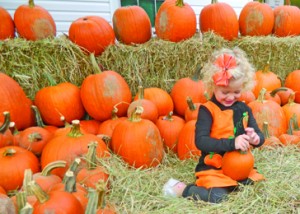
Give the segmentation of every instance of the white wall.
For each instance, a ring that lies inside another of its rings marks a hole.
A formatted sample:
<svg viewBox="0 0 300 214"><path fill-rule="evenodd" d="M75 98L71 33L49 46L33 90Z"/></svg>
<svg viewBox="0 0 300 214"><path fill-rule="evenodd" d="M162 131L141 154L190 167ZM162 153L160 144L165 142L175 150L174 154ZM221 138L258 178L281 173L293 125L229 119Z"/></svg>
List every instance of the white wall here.
<svg viewBox="0 0 300 214"><path fill-rule="evenodd" d="M57 34L68 33L68 30L71 23L78 18L89 15L98 15L106 19L110 23L112 23L112 19L113 13L116 8L120 7L120 0L55 0L35 0L35 4L43 7L50 12L54 19L57 27ZM27 4L28 0L0 0L0 6L8 10L12 17L16 8L23 4ZM197 21L199 21L199 15L203 7L210 4L212 0L185 0L194 10L197 17ZM225 2L232 6L236 12L239 17L240 12L244 5L253 0L219 0L219 2Z"/></svg>

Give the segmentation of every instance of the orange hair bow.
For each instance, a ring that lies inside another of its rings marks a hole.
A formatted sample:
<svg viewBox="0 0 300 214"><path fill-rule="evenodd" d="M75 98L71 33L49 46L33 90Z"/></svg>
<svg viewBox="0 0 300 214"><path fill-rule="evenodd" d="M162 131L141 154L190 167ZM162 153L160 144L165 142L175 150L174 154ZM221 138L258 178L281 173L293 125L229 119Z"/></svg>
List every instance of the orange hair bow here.
<svg viewBox="0 0 300 214"><path fill-rule="evenodd" d="M232 75L228 70L236 67L236 61L233 55L223 54L217 58L214 64L220 68L221 68L221 70L213 75L213 80L215 84L215 85L222 86L226 86L229 84L229 80L232 76Z"/></svg>

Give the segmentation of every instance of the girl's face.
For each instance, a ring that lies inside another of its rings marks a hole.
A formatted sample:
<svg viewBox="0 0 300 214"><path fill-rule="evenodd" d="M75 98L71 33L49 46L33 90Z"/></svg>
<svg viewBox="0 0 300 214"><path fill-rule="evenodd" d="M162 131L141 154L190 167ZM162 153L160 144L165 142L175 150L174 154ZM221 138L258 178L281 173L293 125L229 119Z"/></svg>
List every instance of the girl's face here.
<svg viewBox="0 0 300 214"><path fill-rule="evenodd" d="M227 107L231 106L232 105L238 100L241 95L243 87L243 80L241 79L236 80L234 79L230 79L229 82L228 86L215 86L214 93L217 100L219 102L223 105Z"/></svg>

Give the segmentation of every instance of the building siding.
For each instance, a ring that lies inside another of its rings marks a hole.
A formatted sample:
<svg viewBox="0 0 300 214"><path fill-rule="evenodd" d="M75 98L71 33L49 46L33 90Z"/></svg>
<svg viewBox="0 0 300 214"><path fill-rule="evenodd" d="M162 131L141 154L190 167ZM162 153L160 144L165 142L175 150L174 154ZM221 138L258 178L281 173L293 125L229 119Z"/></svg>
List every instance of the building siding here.
<svg viewBox="0 0 300 214"><path fill-rule="evenodd" d="M50 12L53 17L56 24L57 30L57 35L63 34L67 34L70 26L73 21L84 16L93 15L97 15L102 17L112 24L112 20L113 12L121 5L120 0L59 0L35 0L35 4L43 7ZM0 0L0 5L8 11L11 15L13 17L15 11L19 6L24 4L25 0ZM193 9L195 13L197 18L197 22L199 22L199 15L203 7L210 4L212 0L185 0ZM219 2L225 2L232 6L238 17L245 4L253 0L219 0ZM199 28L198 23L196 28Z"/></svg>

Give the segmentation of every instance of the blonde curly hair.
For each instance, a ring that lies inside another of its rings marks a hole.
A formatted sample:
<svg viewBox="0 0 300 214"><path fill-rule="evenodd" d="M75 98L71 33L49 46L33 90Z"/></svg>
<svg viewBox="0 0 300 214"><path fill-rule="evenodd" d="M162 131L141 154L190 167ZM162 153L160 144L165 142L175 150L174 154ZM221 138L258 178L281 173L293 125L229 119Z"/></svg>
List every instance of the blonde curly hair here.
<svg viewBox="0 0 300 214"><path fill-rule="evenodd" d="M215 66L215 62L220 55L226 54L230 55L234 57L236 61L236 65L235 67L228 70L234 79L238 80L239 79L243 79L243 91L251 90L254 86L255 82L254 79L255 69L251 63L249 62L247 57L244 51L237 47L233 48L234 49L223 48L212 53L212 55L208 61L204 65L202 69L202 72L203 76L202 80L208 93L208 94L212 94L216 85L215 84L213 80L213 78L214 74L220 71L220 69L216 64Z"/></svg>

